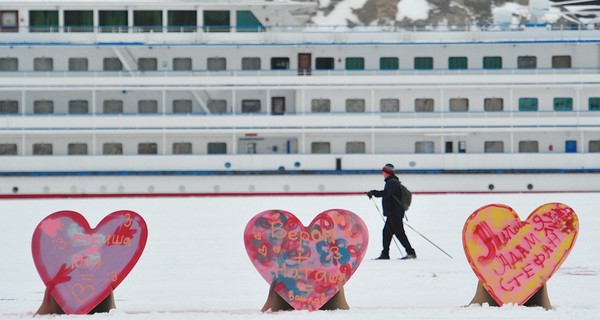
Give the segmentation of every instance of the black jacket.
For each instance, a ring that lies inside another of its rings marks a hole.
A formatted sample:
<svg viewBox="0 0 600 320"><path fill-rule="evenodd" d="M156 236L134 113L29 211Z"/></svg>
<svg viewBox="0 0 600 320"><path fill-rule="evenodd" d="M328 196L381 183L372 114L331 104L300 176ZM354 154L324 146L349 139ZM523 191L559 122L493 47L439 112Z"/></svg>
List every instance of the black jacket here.
<svg viewBox="0 0 600 320"><path fill-rule="evenodd" d="M400 204L401 193L400 184L398 177L394 175L390 175L384 180L385 182L384 190L371 190L373 196L382 198L383 214L388 217L393 216L403 218L405 213L405 212Z"/></svg>

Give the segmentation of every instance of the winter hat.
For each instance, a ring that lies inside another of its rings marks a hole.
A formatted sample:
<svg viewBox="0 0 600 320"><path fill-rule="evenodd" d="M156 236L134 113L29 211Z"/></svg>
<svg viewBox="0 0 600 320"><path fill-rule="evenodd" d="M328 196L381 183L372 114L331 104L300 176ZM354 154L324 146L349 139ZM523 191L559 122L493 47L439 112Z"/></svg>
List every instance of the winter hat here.
<svg viewBox="0 0 600 320"><path fill-rule="evenodd" d="M394 167L393 165L388 163L388 164L385 165L382 169L382 171L386 173L391 175L394 174Z"/></svg>

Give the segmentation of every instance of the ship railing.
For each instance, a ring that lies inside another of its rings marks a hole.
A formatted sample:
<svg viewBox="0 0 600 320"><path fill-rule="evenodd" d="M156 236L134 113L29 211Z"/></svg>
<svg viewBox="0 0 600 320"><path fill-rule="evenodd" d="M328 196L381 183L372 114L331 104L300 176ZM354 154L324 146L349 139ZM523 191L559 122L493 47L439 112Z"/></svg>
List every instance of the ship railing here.
<svg viewBox="0 0 600 320"><path fill-rule="evenodd" d="M165 78L172 77L287 77L291 76L324 77L373 76L403 76L426 75L437 76L486 75L523 75L596 74L600 73L600 67L583 67L581 68L507 68L497 69L479 68L457 69L364 69L357 70L339 69L286 69L274 70L270 69L252 70L233 69L227 70L207 70L203 69L185 70L8 70L0 71L0 77L36 78L43 77L49 78L92 77L100 78L111 77L161 77Z"/></svg>

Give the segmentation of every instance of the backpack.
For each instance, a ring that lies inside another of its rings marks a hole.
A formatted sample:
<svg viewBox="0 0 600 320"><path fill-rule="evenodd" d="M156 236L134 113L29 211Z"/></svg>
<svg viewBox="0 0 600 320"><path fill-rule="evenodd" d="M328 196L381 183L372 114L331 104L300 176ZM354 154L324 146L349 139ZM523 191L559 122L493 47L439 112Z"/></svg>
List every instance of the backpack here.
<svg viewBox="0 0 600 320"><path fill-rule="evenodd" d="M398 181L400 186L400 199L396 199L404 210L404 211L408 211L411 204L412 198L412 194L408 188Z"/></svg>

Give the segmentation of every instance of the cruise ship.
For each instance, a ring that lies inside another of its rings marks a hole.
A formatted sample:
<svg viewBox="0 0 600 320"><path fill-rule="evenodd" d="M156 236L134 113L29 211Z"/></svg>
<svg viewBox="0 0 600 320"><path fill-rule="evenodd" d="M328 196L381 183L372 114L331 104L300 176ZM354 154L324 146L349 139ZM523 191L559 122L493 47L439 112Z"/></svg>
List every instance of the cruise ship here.
<svg viewBox="0 0 600 320"><path fill-rule="evenodd" d="M399 177L414 192L577 192L600 191L600 25L591 23L451 25L323 26L309 23L317 4L313 1L238 1L136 0L105 1L79 0L0 0L0 198L50 197L272 194L357 194L382 187L381 167L387 163L395 164Z"/></svg>

